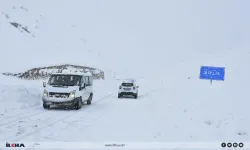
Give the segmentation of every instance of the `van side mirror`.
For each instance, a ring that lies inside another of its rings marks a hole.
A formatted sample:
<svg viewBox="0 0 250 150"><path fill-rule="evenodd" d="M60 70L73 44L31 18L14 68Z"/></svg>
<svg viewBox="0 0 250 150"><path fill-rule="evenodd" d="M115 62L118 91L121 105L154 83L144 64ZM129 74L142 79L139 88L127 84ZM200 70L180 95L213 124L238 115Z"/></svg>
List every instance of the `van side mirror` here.
<svg viewBox="0 0 250 150"><path fill-rule="evenodd" d="M79 90L80 90L84 89L86 85L84 84L86 83L82 84L81 84L79 88Z"/></svg>
<svg viewBox="0 0 250 150"><path fill-rule="evenodd" d="M43 82L43 87L46 87L46 82Z"/></svg>

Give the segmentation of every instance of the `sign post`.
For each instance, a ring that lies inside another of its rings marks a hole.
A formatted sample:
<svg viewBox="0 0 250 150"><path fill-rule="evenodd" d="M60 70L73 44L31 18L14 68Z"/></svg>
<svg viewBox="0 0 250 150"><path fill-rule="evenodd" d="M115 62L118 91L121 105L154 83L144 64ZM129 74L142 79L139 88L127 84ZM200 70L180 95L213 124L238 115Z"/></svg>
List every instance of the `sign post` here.
<svg viewBox="0 0 250 150"><path fill-rule="evenodd" d="M206 66L202 66L200 70L200 79L210 80L210 84L212 85L212 81L215 80L220 81L224 81L225 75L225 68L223 67L216 67Z"/></svg>

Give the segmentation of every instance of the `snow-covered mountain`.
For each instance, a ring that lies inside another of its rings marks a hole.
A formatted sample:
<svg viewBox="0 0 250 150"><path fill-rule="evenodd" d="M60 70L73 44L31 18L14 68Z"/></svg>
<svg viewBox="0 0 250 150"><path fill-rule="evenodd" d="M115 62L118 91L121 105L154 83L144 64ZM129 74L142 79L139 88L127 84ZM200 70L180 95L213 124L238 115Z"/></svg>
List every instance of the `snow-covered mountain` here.
<svg viewBox="0 0 250 150"><path fill-rule="evenodd" d="M35 80L48 79L52 73L63 73L64 71L71 72L89 72L93 75L94 79L104 79L104 72L101 70L94 68L87 67L83 66L73 65L67 64L63 64L65 65L58 65L46 67L42 67L30 69L29 70L24 72L25 73L3 73L3 75L10 76L14 76L22 79Z"/></svg>
<svg viewBox="0 0 250 150"><path fill-rule="evenodd" d="M250 30L249 11L250 1L238 0L222 0L218 1L204 0L187 0L183 1L171 0L118 0L76 0L72 1L52 0L0 0L0 49L1 53L0 66L0 72L20 72L41 66L52 66L56 64L72 64L88 66L105 71L105 80L95 80L94 85L94 101L92 105L84 107L80 111L55 109L46 112L42 107L42 102L41 98L43 90L42 84L43 80L20 80L14 77L0 76L0 141L5 142L9 140L14 141L59 142L74 141L81 142L87 141L100 142L106 141L133 142L170 142L174 141L195 142L199 141L207 143L212 141L218 143L219 147L221 142L226 141L245 142L250 140L249 115L249 95L250 71L248 70L250 62ZM140 88L138 99L117 99L117 93L121 80L128 78L136 79ZM225 67L225 81L214 81L210 86L210 81L199 80L200 66L206 66ZM202 149L206 147L198 147Z"/></svg>
<svg viewBox="0 0 250 150"><path fill-rule="evenodd" d="M165 68L171 68L171 72L178 73L180 67L185 68L185 72L196 74L197 69L203 64L210 64L220 66L230 63L229 59L236 52L249 49L249 32L248 9L249 2L236 2L232 0L223 0L219 2L199 1L191 0L183 2L170 0L154 2L151 0L138 0L132 4L128 1L117 2L113 0L108 0L104 2L87 0L66 1L54 0L49 2L26 0L21 1L15 0L1 1L1 24L0 28L1 32L0 37L1 43L0 48L5 51L4 56L0 61L0 67L6 72L21 72L30 68L34 68L40 66L50 66L54 64L75 64L79 65L83 64L104 70L111 70L120 76L138 76L147 75L153 76L161 74L164 76L170 72ZM8 22L15 22L27 28L32 34L25 32L22 34ZM17 66L15 62L19 62Z"/></svg>

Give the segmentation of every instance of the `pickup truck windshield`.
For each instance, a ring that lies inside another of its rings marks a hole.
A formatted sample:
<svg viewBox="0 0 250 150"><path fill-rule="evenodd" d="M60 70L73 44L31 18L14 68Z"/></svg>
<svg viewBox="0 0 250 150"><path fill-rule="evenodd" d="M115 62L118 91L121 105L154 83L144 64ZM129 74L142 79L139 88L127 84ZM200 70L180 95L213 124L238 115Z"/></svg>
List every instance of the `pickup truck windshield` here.
<svg viewBox="0 0 250 150"><path fill-rule="evenodd" d="M59 86L78 86L80 85L81 77L82 76L74 75L52 75L49 80L48 84L50 85Z"/></svg>

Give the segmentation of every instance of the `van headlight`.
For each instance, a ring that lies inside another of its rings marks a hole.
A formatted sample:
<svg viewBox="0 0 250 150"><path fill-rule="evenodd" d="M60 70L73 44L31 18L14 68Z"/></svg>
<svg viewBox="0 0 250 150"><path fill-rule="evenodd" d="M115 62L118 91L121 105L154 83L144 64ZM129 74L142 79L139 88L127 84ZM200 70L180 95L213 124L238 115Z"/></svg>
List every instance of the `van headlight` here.
<svg viewBox="0 0 250 150"><path fill-rule="evenodd" d="M44 90L43 96L46 97L48 97L48 94L47 90Z"/></svg>
<svg viewBox="0 0 250 150"><path fill-rule="evenodd" d="M75 98L75 93L76 91L75 90L70 93L70 98Z"/></svg>

